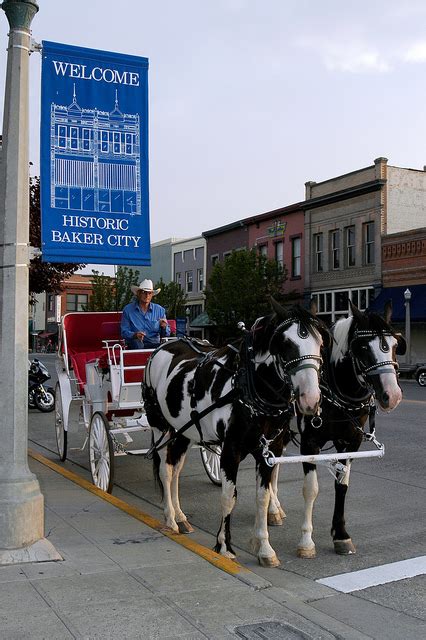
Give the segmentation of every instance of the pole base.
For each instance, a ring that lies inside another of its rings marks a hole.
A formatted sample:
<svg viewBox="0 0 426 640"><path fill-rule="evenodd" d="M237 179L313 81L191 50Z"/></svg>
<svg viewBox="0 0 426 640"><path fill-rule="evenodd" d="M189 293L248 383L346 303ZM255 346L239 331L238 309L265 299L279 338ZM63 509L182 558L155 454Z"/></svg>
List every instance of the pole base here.
<svg viewBox="0 0 426 640"><path fill-rule="evenodd" d="M57 551L51 542L44 538L43 538L30 545L19 549L0 549L0 566L4 566L25 563L61 561L64 559L62 557Z"/></svg>

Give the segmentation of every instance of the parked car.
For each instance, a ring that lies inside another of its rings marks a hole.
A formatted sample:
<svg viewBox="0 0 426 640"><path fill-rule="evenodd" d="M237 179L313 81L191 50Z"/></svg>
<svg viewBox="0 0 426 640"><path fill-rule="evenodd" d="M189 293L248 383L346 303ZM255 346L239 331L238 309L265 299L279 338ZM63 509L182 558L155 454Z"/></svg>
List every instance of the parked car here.
<svg viewBox="0 0 426 640"><path fill-rule="evenodd" d="M425 387L426 385L426 363L424 362L422 363L416 363L412 365L402 364L399 370L401 377L409 378L413 378L417 381L420 386Z"/></svg>

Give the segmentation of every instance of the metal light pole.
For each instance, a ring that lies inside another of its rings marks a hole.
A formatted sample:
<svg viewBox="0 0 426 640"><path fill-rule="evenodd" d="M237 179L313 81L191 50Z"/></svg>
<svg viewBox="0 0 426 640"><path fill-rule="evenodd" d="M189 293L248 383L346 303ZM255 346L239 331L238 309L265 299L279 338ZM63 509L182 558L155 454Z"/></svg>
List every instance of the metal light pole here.
<svg viewBox="0 0 426 640"><path fill-rule="evenodd" d="M412 297L411 291L407 288L404 293L405 305L405 328L406 350L406 356L405 358L406 364L411 364L411 328L410 307L411 295Z"/></svg>
<svg viewBox="0 0 426 640"><path fill-rule="evenodd" d="M189 336L190 326L190 315L191 311L189 306L187 306L185 310L186 320L186 335Z"/></svg>
<svg viewBox="0 0 426 640"><path fill-rule="evenodd" d="M0 432L0 564L59 558L51 543L44 539L44 502L37 479L29 470L27 460L28 414L27 403L28 363L28 286L29 242L29 92L28 84L31 22L38 9L37 0L4 0L1 6L5 12L10 25L5 93L3 131L3 143L0 176Z"/></svg>

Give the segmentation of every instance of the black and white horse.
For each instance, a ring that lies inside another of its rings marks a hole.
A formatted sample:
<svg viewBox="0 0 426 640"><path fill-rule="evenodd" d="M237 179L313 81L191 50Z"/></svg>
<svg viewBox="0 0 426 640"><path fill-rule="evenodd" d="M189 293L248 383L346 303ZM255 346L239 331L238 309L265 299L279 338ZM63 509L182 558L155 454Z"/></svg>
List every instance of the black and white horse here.
<svg viewBox="0 0 426 640"><path fill-rule="evenodd" d="M383 411L389 412L396 408L402 399L402 392L398 383L396 355L405 353L405 339L390 328L391 305L386 305L384 319L375 313L362 313L352 304L352 316L337 321L332 329L333 345L324 362L324 374L322 384L321 427L318 420L304 419L301 431L301 455L317 455L330 440L338 452L356 452L365 438L364 429L370 415L370 430L374 430L374 414L376 410L376 402ZM351 460L344 460L345 464L341 472L337 472L335 484L335 501L331 533L336 554L355 554L355 548L345 526L344 507L349 481ZM303 462L305 476L303 490L305 509L301 540L298 546L298 556L305 558L315 557L315 544L312 538L313 527L312 520L313 506L318 493L316 465ZM299 429L302 422L300 418Z"/></svg>
<svg viewBox="0 0 426 640"><path fill-rule="evenodd" d="M215 549L226 557L235 557L230 543L230 516L236 501L236 481L240 462L250 453L256 460L257 502L254 542L259 561L263 566L277 566L279 562L269 542L267 523L269 509L271 518L278 522L282 513L277 497L271 489L271 468L266 464L262 453L266 444L277 456L289 440L289 424L295 404L303 415L317 415L320 401L319 374L323 341L330 338L324 325L308 312L298 306L286 311L273 300L274 313L258 319L239 341L218 349L212 346L184 339L168 342L155 351L148 362L142 387L145 408L153 433L154 468L163 492L166 525L174 531L183 533L193 531L179 504L179 477L188 447L196 442L205 446L222 443L221 467L222 487L222 520Z"/></svg>

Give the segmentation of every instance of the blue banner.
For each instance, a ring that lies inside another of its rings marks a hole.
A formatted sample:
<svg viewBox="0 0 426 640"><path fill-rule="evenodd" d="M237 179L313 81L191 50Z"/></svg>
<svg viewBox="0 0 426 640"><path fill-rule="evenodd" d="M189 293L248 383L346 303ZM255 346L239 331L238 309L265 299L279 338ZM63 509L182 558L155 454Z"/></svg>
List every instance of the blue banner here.
<svg viewBox="0 0 426 640"><path fill-rule="evenodd" d="M150 266L149 203L148 180L148 60L144 58L71 46L44 41L42 55L41 135L41 174L42 260L49 262L64 262Z"/></svg>

